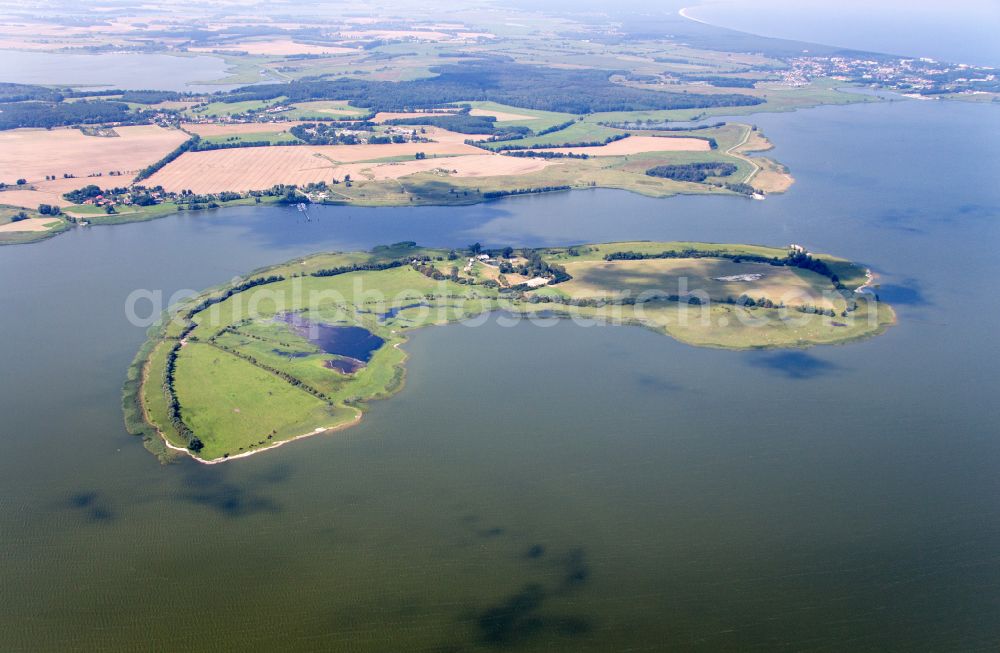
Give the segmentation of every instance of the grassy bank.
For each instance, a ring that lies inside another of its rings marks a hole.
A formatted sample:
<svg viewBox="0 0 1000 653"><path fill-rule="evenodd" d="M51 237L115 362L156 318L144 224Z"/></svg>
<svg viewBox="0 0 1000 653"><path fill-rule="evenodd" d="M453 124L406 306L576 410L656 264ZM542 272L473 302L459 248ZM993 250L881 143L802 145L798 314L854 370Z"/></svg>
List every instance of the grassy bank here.
<svg viewBox="0 0 1000 653"><path fill-rule="evenodd" d="M0 205L0 245L25 244L47 239L65 231L71 226L64 216L42 215L36 211L27 210L17 207ZM25 230L21 230L22 224Z"/></svg>

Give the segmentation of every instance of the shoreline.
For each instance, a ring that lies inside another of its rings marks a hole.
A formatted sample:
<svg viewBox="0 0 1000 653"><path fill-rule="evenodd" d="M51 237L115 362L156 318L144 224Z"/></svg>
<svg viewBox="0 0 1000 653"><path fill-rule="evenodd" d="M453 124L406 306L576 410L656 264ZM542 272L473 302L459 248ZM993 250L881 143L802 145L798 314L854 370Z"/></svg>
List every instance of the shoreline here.
<svg viewBox="0 0 1000 653"><path fill-rule="evenodd" d="M347 429L357 425L363 418L366 406L370 401L391 398L405 386L407 353L403 346L410 340L395 327L384 337L394 339L390 346L403 352L402 356L392 364L392 377L377 391L365 397L360 396L343 406L354 412L353 418L330 426L318 426L308 431L258 447L233 454L208 459L181 445L173 443L162 419L153 422L146 394L150 381L152 357L158 346L170 340L161 327L136 357L143 359L139 380L133 391L126 384L126 396L122 404L126 406L126 424L131 424L128 417L128 406L139 403L139 413L144 427L127 429L134 435L143 435L147 443L162 442L162 444L146 446L164 462L168 462L178 454L184 454L202 464L212 465L243 458L301 439ZM796 349L827 345L840 345L878 335L897 322L897 317L890 307L890 313L883 315L880 308L867 330L844 337L829 337L803 338L792 334L779 342L769 338L759 342L726 341L725 338L701 340L683 329L679 331L666 324L659 324L635 317L616 322L598 314L586 317L602 324L616 324L646 328L689 346L736 351L771 349ZM540 312L548 313L556 319L574 319L576 316L559 303L535 309L524 306L518 309L498 309L530 318ZM450 319L436 320L418 325L417 329L457 322L481 315L477 314ZM308 256L285 263L259 269L253 273L259 275L312 258ZM874 280L872 271L867 267L861 288L870 286ZM691 242L663 243L664 247L680 247ZM495 313L498 308L484 308L483 313ZM216 453L224 451L223 447L216 447ZM731 246L747 248L752 246ZM211 289L202 293L212 293Z"/></svg>
<svg viewBox="0 0 1000 653"><path fill-rule="evenodd" d="M693 7L685 7L678 10L678 15L688 20L702 24L711 26L715 26L706 21L696 18L692 16L686 12Z"/></svg>
<svg viewBox="0 0 1000 653"><path fill-rule="evenodd" d="M363 411L355 407L356 413L352 421L329 427L318 427L312 431L275 442L274 444L222 458L206 459L197 456L187 448L177 446L171 443L160 429L156 429L168 449L179 453L183 453L198 463L208 465L215 465L237 459L246 458L259 453L272 450L291 442L315 436L347 429L357 425L363 417Z"/></svg>
<svg viewBox="0 0 1000 653"><path fill-rule="evenodd" d="M224 463L232 460L246 458L256 454L274 449L291 442L315 436L349 429L359 424L364 416L364 410L351 406L356 412L353 420L329 427L318 427L312 431L279 441L264 447L221 458L207 459L201 458L185 447L180 447L173 444L162 430L151 421L144 401L142 391L148 379L148 361L143 366L141 380L137 388L137 396L142 409L143 421L157 433L167 449L187 456L200 464L213 465ZM400 378L399 383L383 396L375 396L370 400L386 399L400 391L405 386L405 363L409 356L402 348L405 340L393 344L393 347L404 352L404 358L399 362Z"/></svg>
<svg viewBox="0 0 1000 653"><path fill-rule="evenodd" d="M487 192L470 194L458 192L420 197L412 194L346 198L330 198L307 203L311 206L335 206L365 208L429 207L456 207L480 205L500 200L569 191L601 189L626 191L645 197L662 199L683 195L729 195L737 197L742 195L719 187L703 184L667 184L655 186L643 185L649 179L641 174L624 182L616 179L603 179L599 181L582 181L580 175L571 175L565 185L516 190L501 188L497 192L487 187ZM76 204L62 207L61 226L47 231L34 233L9 232L19 237L0 238L0 244L23 244L53 237L76 226L108 226L149 221L180 214L196 215L203 212L250 206L294 206L300 202L277 196L251 196L223 201L217 198L213 207L202 204L194 208L169 200L148 207L121 209L112 214L96 211L91 207ZM737 144L718 151L724 156L749 163L754 169L748 179L752 179L760 171L758 165L736 151L746 143L752 132L751 125L740 121L728 123L746 130ZM24 208L16 204L4 204L4 192L0 190L0 207ZM454 184L451 189L459 191L466 187ZM544 184L548 180L541 178L532 182ZM231 191L242 195L253 191ZM628 154L612 157L628 159ZM496 196L488 196L490 192L501 193Z"/></svg>
<svg viewBox="0 0 1000 653"><path fill-rule="evenodd" d="M601 318L590 318L600 323L613 326L623 326L647 329L670 338L687 346L734 352L771 351L780 349L801 350L819 346L844 346L879 336L898 323L898 317L893 309L891 320L881 324L872 331L839 341L811 343L801 341L793 344L773 344L760 346L736 347L703 343L684 338L668 329L655 326L636 320L629 320L617 325ZM144 422L155 430L168 450L185 455L200 464L215 465L239 459L244 459L254 455L275 449L289 443L319 435L330 434L357 426L363 420L364 410L354 407L356 414L351 421L328 427L318 427L314 430L279 441L267 446L221 458L205 459L198 456L188 449L171 443L165 433L148 419L145 403L142 402ZM380 396L373 397L369 400L387 399L402 390L405 385L405 367L407 356L400 362L401 378L399 384ZM572 316L553 310L553 317L562 320L572 320ZM513 311L512 313L528 317L533 314L529 311ZM139 387L140 398L142 388L146 380L145 375ZM404 342L398 342L392 345L399 350Z"/></svg>
<svg viewBox="0 0 1000 653"><path fill-rule="evenodd" d="M352 427L358 424L363 416L363 410L353 407L356 412L353 420L330 427L318 427L310 432L291 437L261 448L226 457L210 459L201 458L185 447L180 447L172 443L162 429L155 425L149 417L148 410L143 395L143 390L148 379L148 359L143 366L141 378L136 390L137 398L142 410L143 422L155 431L168 450L187 455L188 457L201 464L210 465L220 464L235 459L246 458L255 454L274 449L290 442L330 432L334 432Z"/></svg>

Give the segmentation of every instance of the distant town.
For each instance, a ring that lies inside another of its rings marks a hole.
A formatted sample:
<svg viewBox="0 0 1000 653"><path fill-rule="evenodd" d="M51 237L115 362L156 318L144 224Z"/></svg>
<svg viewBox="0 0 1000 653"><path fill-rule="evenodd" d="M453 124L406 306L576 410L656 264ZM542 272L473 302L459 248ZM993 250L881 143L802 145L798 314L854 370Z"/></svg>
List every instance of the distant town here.
<svg viewBox="0 0 1000 653"><path fill-rule="evenodd" d="M854 84L873 86L899 91L909 96L923 97L945 95L977 95L991 96L995 102L1000 95L1000 79L995 68L973 66L966 64L950 64L927 58L877 58L867 59L838 56L816 57L812 55L789 59L790 68L780 72L783 82L797 86L808 85L815 78L831 78Z"/></svg>

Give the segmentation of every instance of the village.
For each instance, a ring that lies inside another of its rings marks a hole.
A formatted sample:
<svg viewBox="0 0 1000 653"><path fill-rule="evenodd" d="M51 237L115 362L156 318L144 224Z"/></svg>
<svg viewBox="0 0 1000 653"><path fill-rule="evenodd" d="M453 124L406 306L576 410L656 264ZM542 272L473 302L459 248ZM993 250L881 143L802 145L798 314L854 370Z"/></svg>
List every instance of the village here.
<svg viewBox="0 0 1000 653"><path fill-rule="evenodd" d="M895 90L916 96L930 96L948 94L1000 94L1000 79L995 68L974 66L967 64L948 64L928 58L894 58L884 57L865 59L840 56L821 57L803 56L789 60L790 68L779 72L782 82L791 86L806 86L815 79L824 77L851 83Z"/></svg>

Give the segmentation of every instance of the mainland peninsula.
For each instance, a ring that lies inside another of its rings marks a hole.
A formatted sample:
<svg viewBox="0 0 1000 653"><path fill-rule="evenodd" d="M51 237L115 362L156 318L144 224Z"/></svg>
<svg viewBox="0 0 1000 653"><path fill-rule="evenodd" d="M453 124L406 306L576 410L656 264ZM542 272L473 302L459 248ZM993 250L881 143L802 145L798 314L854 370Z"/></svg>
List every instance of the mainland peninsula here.
<svg viewBox="0 0 1000 653"><path fill-rule="evenodd" d="M561 317L646 327L692 345L730 349L783 348L842 343L879 334L895 321L894 310L875 295L871 272L856 263L791 245L784 248L703 243L642 241L530 249L484 249L477 244L461 250L427 249L408 241L363 252L316 254L260 270L230 284L208 290L177 305L154 327L129 370L123 400L127 428L163 460L184 453L203 463L216 463L256 453L301 438L357 424L369 401L390 396L403 385L406 352L400 347L413 329L465 320L497 311L524 317Z"/></svg>
<svg viewBox="0 0 1000 653"><path fill-rule="evenodd" d="M149 220L178 212L246 205L287 204L323 204L361 206L467 205L511 196L601 187L623 189L654 197L698 193L762 198L786 190L794 181L783 165L765 157L748 155L773 148L771 143L754 125L721 121L678 127L639 111L578 115L484 102L469 102L415 111L372 111L339 100L294 103L281 99L274 103L204 103L195 109L151 114L152 124L118 124L95 127L26 128L0 131L0 244L29 242L60 233L69 227Z"/></svg>
<svg viewBox="0 0 1000 653"><path fill-rule="evenodd" d="M62 62L86 52L91 67L113 81L127 54L150 87L88 85L0 82L0 245L33 242L81 226L148 220L175 213L249 204L316 203L361 206L467 205L509 196L590 188L623 189L657 198L686 193L760 198L787 190L795 180L784 164L756 154L773 146L746 115L825 105L943 98L994 104L1000 102L1000 84L995 69L762 37L705 26L668 11L623 23L614 11L584 14L506 7L502 14L458 7L443 24L426 8L410 7L404 16L359 17L353 7L328 6L301 25L278 18L248 32L244 12L218 12L209 2L171 17L169 30L120 8L109 9L98 22L80 7L49 8L30 25L0 25L0 40L18 57ZM179 75L197 62L219 65L226 76L164 87L155 70Z"/></svg>

